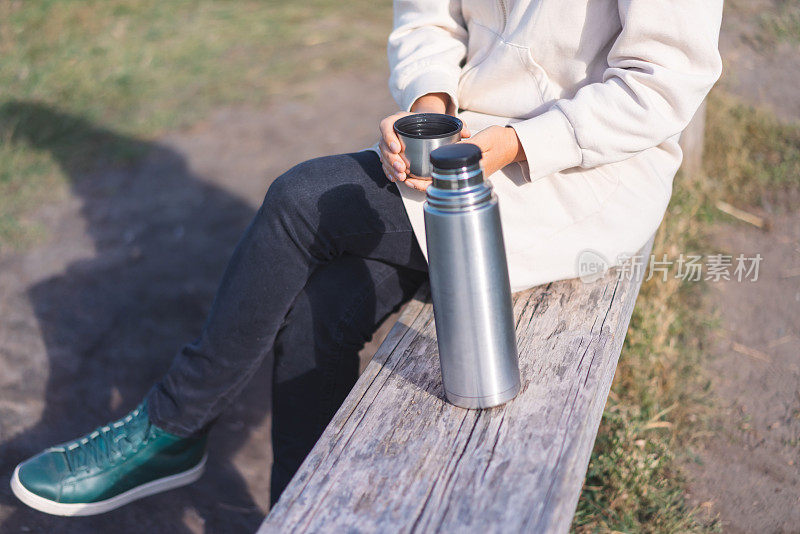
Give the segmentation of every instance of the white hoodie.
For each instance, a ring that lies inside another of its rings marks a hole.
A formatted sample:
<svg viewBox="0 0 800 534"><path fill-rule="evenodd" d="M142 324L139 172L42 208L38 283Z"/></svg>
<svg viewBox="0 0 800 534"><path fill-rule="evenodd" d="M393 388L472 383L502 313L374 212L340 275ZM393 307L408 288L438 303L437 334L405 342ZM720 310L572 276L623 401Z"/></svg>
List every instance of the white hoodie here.
<svg viewBox="0 0 800 534"><path fill-rule="evenodd" d="M394 29L389 38L390 90L401 108L407 110L423 94L442 92L449 94L472 133L493 124L513 125L525 151L528 162L511 165L490 177L499 199L512 288L518 290L549 281L576 276L576 262L581 251L589 249L615 264L619 256L635 253L657 229L668 203L673 178L682 158L677 139L721 73L718 38L722 14L722 0L395 0ZM425 250L422 204L425 194L400 185L406 208L421 246Z"/></svg>

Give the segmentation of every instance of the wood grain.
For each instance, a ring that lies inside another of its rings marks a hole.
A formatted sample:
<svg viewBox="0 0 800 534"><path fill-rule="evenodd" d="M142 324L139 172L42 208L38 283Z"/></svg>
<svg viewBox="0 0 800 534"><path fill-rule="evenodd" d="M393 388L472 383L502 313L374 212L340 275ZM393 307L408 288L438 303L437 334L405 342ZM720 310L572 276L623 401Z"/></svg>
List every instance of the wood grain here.
<svg viewBox="0 0 800 534"><path fill-rule="evenodd" d="M444 402L431 306L425 289L411 302L258 532L567 532L573 516L604 407L640 284L640 277L613 270L591 285L577 280L562 281L514 295L514 303L523 387L516 399L502 407L479 411L458 409ZM649 255L651 243L641 252Z"/></svg>

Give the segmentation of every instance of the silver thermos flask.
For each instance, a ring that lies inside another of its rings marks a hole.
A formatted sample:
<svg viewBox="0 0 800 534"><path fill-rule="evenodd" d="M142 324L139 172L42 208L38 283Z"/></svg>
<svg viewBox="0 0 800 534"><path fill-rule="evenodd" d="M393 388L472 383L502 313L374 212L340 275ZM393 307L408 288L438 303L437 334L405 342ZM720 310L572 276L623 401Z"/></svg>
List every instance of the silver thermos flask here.
<svg viewBox="0 0 800 534"><path fill-rule="evenodd" d="M494 407L511 400L520 390L520 377L507 262L501 228L498 201L490 183L485 182L480 164L481 152L477 146L465 142L438 148L431 153L432 183L428 188L424 211L430 281L444 390L448 401L459 407L474 409Z"/></svg>

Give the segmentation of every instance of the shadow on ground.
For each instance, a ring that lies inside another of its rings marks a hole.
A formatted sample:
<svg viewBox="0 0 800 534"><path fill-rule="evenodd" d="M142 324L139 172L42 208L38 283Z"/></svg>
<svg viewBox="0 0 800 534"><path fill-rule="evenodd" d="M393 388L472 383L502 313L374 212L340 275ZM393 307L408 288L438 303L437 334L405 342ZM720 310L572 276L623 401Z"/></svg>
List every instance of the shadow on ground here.
<svg viewBox="0 0 800 534"><path fill-rule="evenodd" d="M132 409L168 366L180 343L196 337L229 254L254 211L249 204L195 177L181 155L167 147L126 137L41 104L17 102L4 105L2 116L14 124L12 141L49 152L68 176L73 195L80 199L82 216L95 250L93 257L73 262L58 274L34 284L27 292L49 360L49 374L44 395L44 410L38 423L8 440L0 438L0 504L13 510L0 520L1 532L190 532L204 529L210 532L255 531L263 515L231 460L253 428L262 423L269 411L269 370L261 371L227 420L212 435L212 456L207 474L196 484L93 518L55 518L30 510L18 503L9 490L9 474L17 462L50 445L68 440ZM6 400L13 401L16 392L8 391Z"/></svg>

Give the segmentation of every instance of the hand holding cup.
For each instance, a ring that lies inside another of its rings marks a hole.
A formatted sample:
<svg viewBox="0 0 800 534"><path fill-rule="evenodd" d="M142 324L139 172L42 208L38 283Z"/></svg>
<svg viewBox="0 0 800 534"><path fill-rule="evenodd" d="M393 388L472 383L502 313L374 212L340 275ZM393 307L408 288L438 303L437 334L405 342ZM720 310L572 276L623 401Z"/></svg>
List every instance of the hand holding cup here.
<svg viewBox="0 0 800 534"><path fill-rule="evenodd" d="M381 138L379 145L383 169L389 180L395 182L400 181L413 188L424 191L430 183L430 165L429 156L431 151L441 146L454 143L470 135L460 120L450 115L435 113L419 113L399 112L384 119L380 124Z"/></svg>

